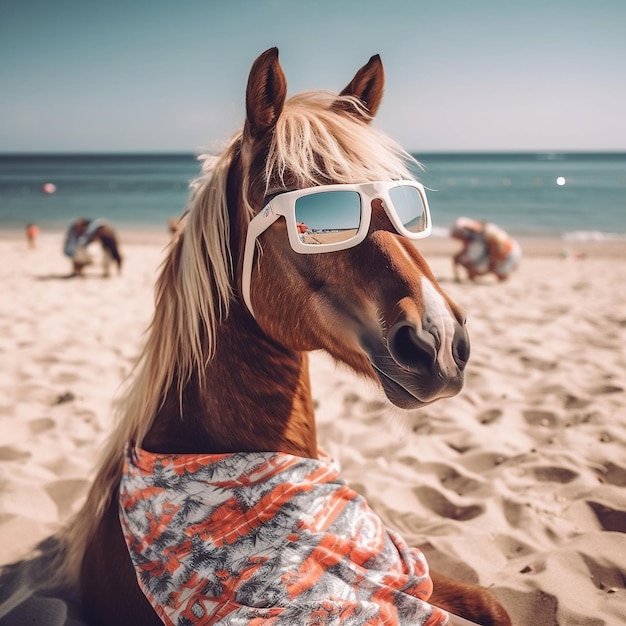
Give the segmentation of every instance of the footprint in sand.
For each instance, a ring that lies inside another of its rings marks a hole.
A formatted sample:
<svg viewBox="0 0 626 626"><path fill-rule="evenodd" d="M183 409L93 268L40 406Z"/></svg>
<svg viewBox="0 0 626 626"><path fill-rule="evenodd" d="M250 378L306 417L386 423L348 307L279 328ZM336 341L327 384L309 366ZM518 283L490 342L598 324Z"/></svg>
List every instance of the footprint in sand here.
<svg viewBox="0 0 626 626"><path fill-rule="evenodd" d="M474 479L459 472L454 468L447 465L436 463L424 464L423 470L432 472L437 476L443 487L452 491L459 495L463 495L475 491L481 487L481 483Z"/></svg>
<svg viewBox="0 0 626 626"><path fill-rule="evenodd" d="M510 526L517 529L528 513L526 506L508 499L503 500L503 512L506 519Z"/></svg>
<svg viewBox="0 0 626 626"><path fill-rule="evenodd" d="M593 395L602 395L607 394L620 393L624 392L624 388L620 386L607 384L607 385L598 386L591 389L588 391Z"/></svg>
<svg viewBox="0 0 626 626"><path fill-rule="evenodd" d="M460 459L460 463L467 469L474 472L479 473L485 472L494 468L500 465L507 460L507 457L501 454L486 452L480 452L473 454L469 454Z"/></svg>
<svg viewBox="0 0 626 626"><path fill-rule="evenodd" d="M591 501L586 502L596 516L603 529L607 531L626 533L626 511L614 509L602 503Z"/></svg>
<svg viewBox="0 0 626 626"><path fill-rule="evenodd" d="M567 468L555 466L544 466L542 467L537 467L533 468L532 473L536 479L542 482L553 482L566 484L576 479L579 475L578 473Z"/></svg>
<svg viewBox="0 0 626 626"><path fill-rule="evenodd" d="M533 588L529 591L526 590L522 591L510 588L505 588L498 593L498 598L507 606L516 607L516 614L522 617L522 621L515 622L521 624L527 624L551 626L558 624L556 617L559 603L556 597L537 588ZM606 622L596 622L587 621L583 622L576 622L587 626L600 626ZM530 568L526 572L535 574L534 569Z"/></svg>
<svg viewBox="0 0 626 626"><path fill-rule="evenodd" d="M510 559L535 553L534 548L524 543L509 535L499 535L494 538L494 542L506 557Z"/></svg>
<svg viewBox="0 0 626 626"><path fill-rule="evenodd" d="M492 409L486 410L477 415L477 418L481 424L486 425L491 424L498 420L503 414L502 410L496 408Z"/></svg>
<svg viewBox="0 0 626 626"><path fill-rule="evenodd" d="M601 482L607 483L613 485L620 487L626 487L626 468L608 461L599 472Z"/></svg>
<svg viewBox="0 0 626 626"><path fill-rule="evenodd" d="M55 421L50 418L36 418L38 419L33 419L28 422L29 429L33 435L36 435L51 429L55 427L56 424Z"/></svg>
<svg viewBox="0 0 626 626"><path fill-rule="evenodd" d="M548 371L553 370L557 368L557 363L554 361L550 361L535 357L531 357L523 356L519 359L528 367L542 371Z"/></svg>
<svg viewBox="0 0 626 626"><path fill-rule="evenodd" d="M448 500L444 495L435 489L425 486L415 488L414 493L423 505L442 517L462 521L467 521L476 518L484 512L484 508L480 505L475 504L466 506L457 505Z"/></svg>
<svg viewBox="0 0 626 626"><path fill-rule="evenodd" d="M29 458L32 454L28 451L24 451L16 449L11 446L0 446L0 461L13 461L25 459Z"/></svg>
<svg viewBox="0 0 626 626"><path fill-rule="evenodd" d="M574 409L585 408L590 404L590 400L577 396L569 392L564 386L558 384L556 385L542 385L537 387L535 396L543 398L547 396L554 395L558 397L562 402L565 409Z"/></svg>
<svg viewBox="0 0 626 626"><path fill-rule="evenodd" d="M573 409L586 408L591 403L589 400L578 397L571 394L566 394L563 399L564 407L567 409Z"/></svg>
<svg viewBox="0 0 626 626"><path fill-rule="evenodd" d="M57 396L53 402L53 404L64 404L62 403L70 402L76 399L76 397L74 393L70 391L67 391Z"/></svg>
<svg viewBox="0 0 626 626"><path fill-rule="evenodd" d="M602 565L600 560L593 559L587 554L582 553L581 557L588 569L590 574L589 578L598 589L609 593L613 593L619 589L623 589L624 582L618 570L614 568L609 568Z"/></svg>
<svg viewBox="0 0 626 626"><path fill-rule="evenodd" d="M558 418L553 412L540 410L527 410L523 412L523 416L527 423L532 426L540 426L553 428L558 425Z"/></svg>
<svg viewBox="0 0 626 626"><path fill-rule="evenodd" d="M76 373L72 372L60 372L53 378L53 382L59 384L70 384L76 382L79 378Z"/></svg>

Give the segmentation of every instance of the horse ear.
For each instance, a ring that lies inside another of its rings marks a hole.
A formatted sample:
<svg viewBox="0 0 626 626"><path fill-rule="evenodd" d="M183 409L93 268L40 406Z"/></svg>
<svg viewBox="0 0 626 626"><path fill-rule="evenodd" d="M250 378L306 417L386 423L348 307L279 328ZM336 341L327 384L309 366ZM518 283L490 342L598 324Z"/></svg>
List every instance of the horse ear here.
<svg viewBox="0 0 626 626"><path fill-rule="evenodd" d="M377 54L371 57L367 64L359 69L349 84L341 91L340 96L353 96L357 98L361 101L371 118L375 116L381 103L383 94L384 82L384 71L380 55ZM356 110L352 107L349 107L344 103L337 101L333 106L336 108L355 114Z"/></svg>
<svg viewBox="0 0 626 626"><path fill-rule="evenodd" d="M255 139L261 137L273 129L284 105L286 94L286 82L284 74L278 60L278 49L273 47L260 55L253 64L249 75L246 93L246 108L247 112L246 125L247 132Z"/></svg>

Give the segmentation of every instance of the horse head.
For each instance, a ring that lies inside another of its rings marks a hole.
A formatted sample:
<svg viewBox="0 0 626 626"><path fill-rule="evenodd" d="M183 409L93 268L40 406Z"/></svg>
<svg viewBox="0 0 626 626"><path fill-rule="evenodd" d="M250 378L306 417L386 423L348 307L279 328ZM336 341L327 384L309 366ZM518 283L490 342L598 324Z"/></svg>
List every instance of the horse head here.
<svg viewBox="0 0 626 626"><path fill-rule="evenodd" d="M240 301L249 290L250 311L260 329L275 341L291 349L302 351L322 349L360 374L378 380L390 401L401 408L414 408L457 393L463 385L463 371L469 356L469 342L462 311L441 289L414 242L399 233L384 206L387 197L367 197L371 214L369 229L358 245L332 252L303 254L292 248L287 217L278 218L254 240L254 260L244 263L243 239L239 242L237 292ZM374 56L357 73L339 95L308 93L286 100L286 82L275 47L258 57L251 70L246 93L247 115L240 148L243 189L241 201L247 208L248 218L267 210L272 199L289 192L321 186L413 179L409 168L412 158L371 124L382 99L384 72L379 55ZM248 241L247 256L251 255Z"/></svg>

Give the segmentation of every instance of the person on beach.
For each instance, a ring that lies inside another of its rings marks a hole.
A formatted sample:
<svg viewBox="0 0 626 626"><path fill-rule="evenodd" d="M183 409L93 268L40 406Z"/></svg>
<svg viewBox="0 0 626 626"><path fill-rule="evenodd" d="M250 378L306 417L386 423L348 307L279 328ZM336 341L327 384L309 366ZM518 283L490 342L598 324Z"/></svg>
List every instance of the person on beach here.
<svg viewBox="0 0 626 626"><path fill-rule="evenodd" d="M177 234L179 229L180 229L181 225L182 218L168 218L167 222L169 234L173 237Z"/></svg>
<svg viewBox="0 0 626 626"><path fill-rule="evenodd" d="M521 245L500 227L493 223L480 221L465 217L461 217L456 220L450 235L464 244L462 250L453 257L453 268L455 279L460 280L459 266L465 267L470 280L474 280L476 277L492 273L496 275L500 281L505 281L517 267L521 256Z"/></svg>
<svg viewBox="0 0 626 626"><path fill-rule="evenodd" d="M84 268L94 262L87 250L88 245L95 241L100 240L103 250L103 275L108 278L110 271L110 264L113 259L121 272L122 261L116 236L110 225L103 219L88 220L84 218L80 218L71 224L67 232L64 247L64 254L72 260L72 276L82 276Z"/></svg>
<svg viewBox="0 0 626 626"><path fill-rule="evenodd" d="M28 223L26 226L26 235L28 246L31 250L37 247L37 240L39 233L39 229L37 225L33 223Z"/></svg>

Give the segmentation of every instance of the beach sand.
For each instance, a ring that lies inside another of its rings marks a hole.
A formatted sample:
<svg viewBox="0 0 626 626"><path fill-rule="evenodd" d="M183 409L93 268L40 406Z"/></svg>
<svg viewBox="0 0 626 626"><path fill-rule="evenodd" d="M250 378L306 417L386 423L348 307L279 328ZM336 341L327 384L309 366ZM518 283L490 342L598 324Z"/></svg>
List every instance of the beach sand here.
<svg viewBox="0 0 626 626"><path fill-rule="evenodd" d="M477 283L453 282L450 256L457 247L453 241L430 239L419 244L444 289L466 310L472 349L464 390L457 396L416 411L395 410L374 385L357 378L319 352L311 355L311 371L321 447L341 462L345 479L365 496L386 523L425 551L431 567L451 576L491 587L510 613L516 626L624 626L626 611L626 246L559 242L522 242L525 254L520 268L506 284L487 278ZM0 237L0 251L3 294L0 300L0 564L14 561L56 529L81 506L101 444L111 429L115 399L136 358L153 307L153 283L167 240L166 232L148 237L137 233L123 233L124 275L103 279L97 266L89 268L84 279L66 279L70 263L61 254L61 234L42 235L35 250L28 250L24 237ZM56 615L48 623L81 624L65 615L63 604L46 604L32 623L17 609L0 619L1 625L44 624L43 614Z"/></svg>

